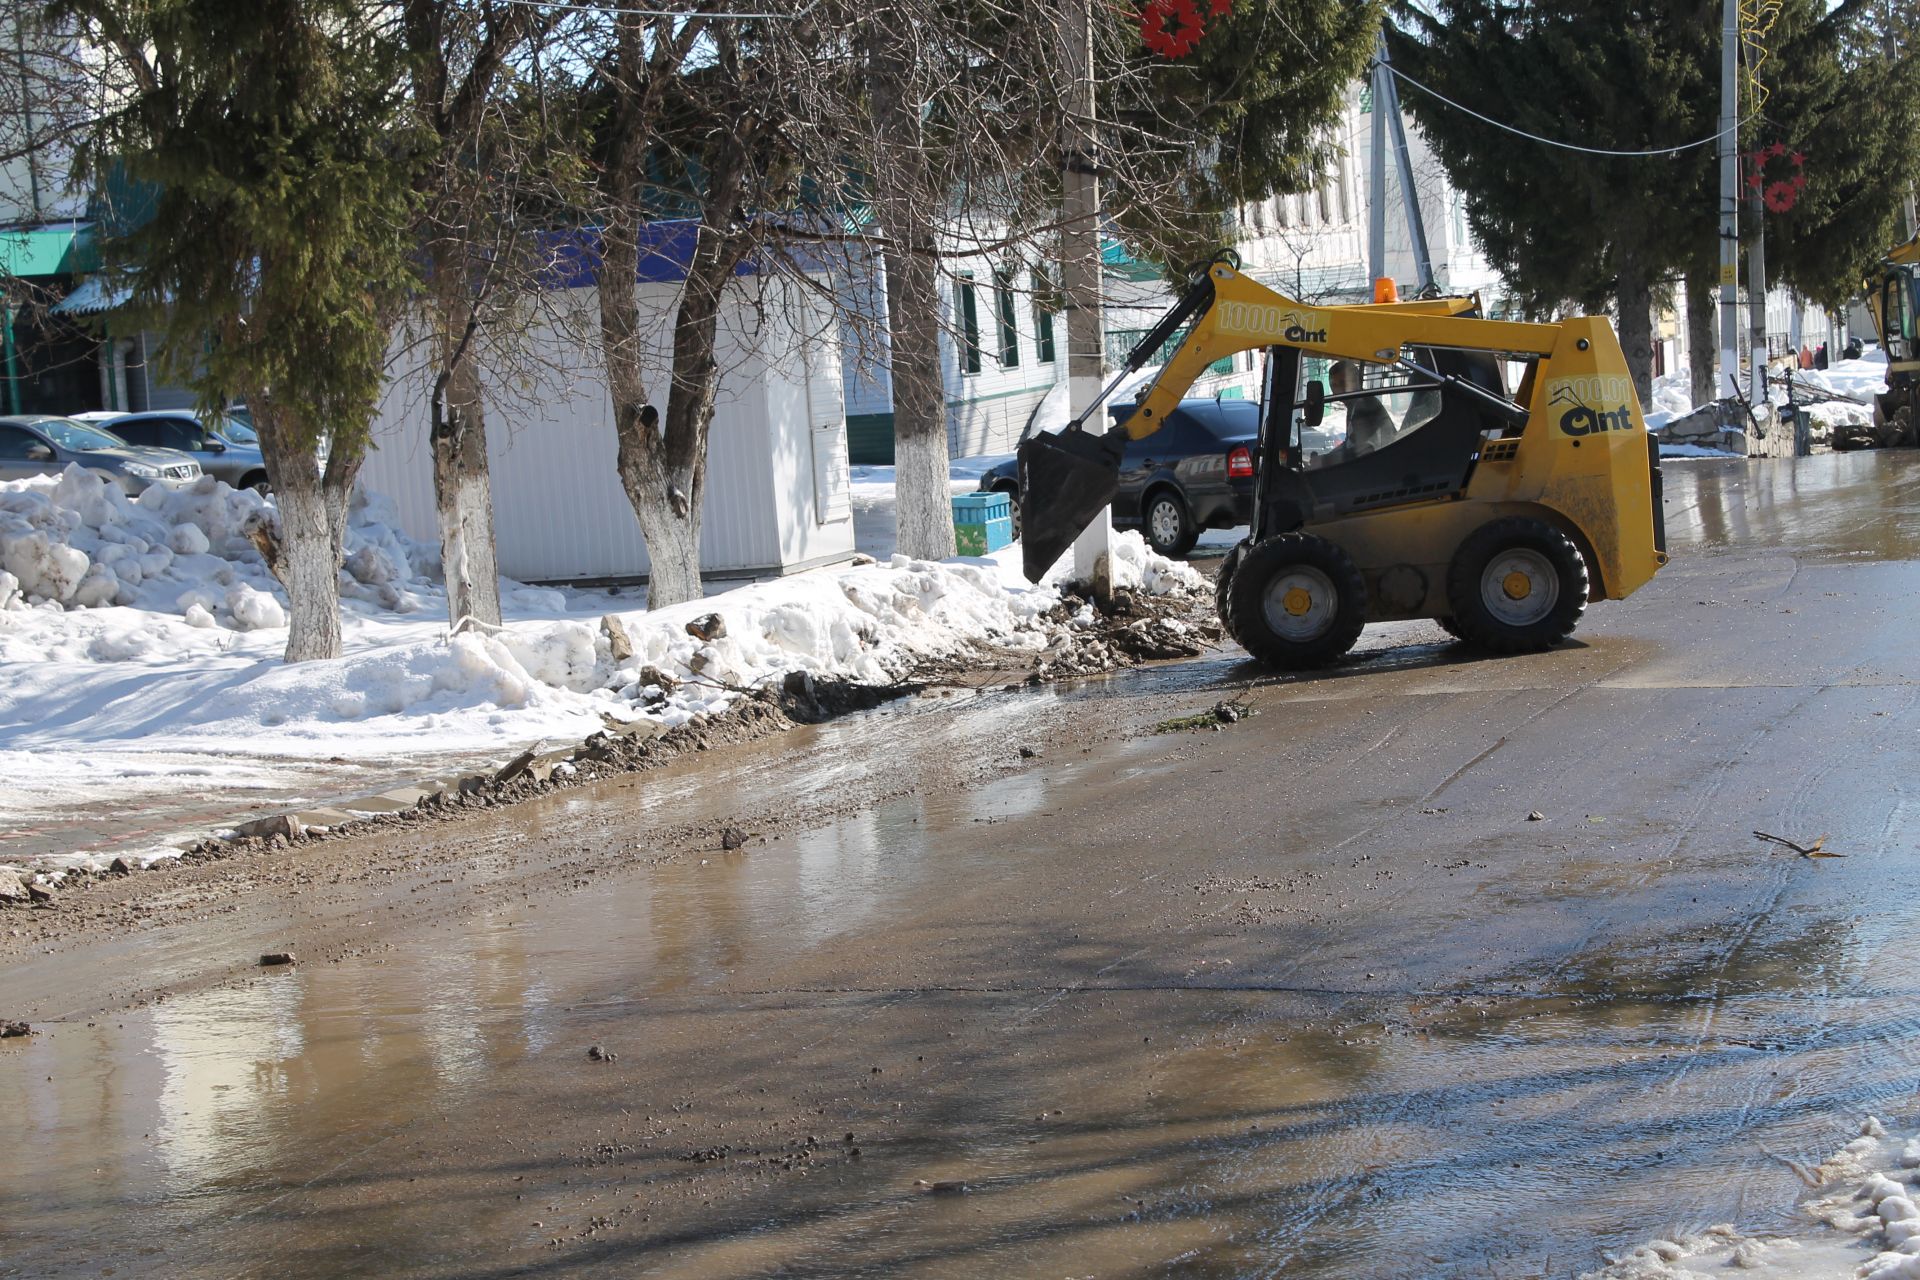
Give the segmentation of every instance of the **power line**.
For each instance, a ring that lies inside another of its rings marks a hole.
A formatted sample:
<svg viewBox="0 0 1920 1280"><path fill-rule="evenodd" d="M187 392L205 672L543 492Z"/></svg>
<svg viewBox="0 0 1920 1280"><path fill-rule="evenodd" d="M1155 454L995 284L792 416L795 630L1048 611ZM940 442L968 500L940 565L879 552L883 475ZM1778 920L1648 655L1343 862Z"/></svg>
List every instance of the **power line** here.
<svg viewBox="0 0 1920 1280"><path fill-rule="evenodd" d="M788 12L744 12L654 9L566 2L568 0L500 0L504 3L545 10L632 16L679 18L716 21L767 20L798 20L807 16L817 5L817 0L796 11Z"/></svg>
<svg viewBox="0 0 1920 1280"><path fill-rule="evenodd" d="M1443 103L1506 132L1549 146L1588 154L1618 157L1642 157L1675 154L1717 142L1723 137L1736 130L1737 126L1721 130L1702 139L1672 147L1637 150L1618 150L1589 147L1544 137L1500 121L1455 101L1416 80L1390 64L1382 64L1396 78L1424 92Z"/></svg>

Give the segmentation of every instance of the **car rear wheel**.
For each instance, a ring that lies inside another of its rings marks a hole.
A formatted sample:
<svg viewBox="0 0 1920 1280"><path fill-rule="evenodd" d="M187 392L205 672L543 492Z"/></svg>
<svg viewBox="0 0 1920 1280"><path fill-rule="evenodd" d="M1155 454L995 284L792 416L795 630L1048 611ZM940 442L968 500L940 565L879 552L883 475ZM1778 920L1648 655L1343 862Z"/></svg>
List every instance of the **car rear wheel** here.
<svg viewBox="0 0 1920 1280"><path fill-rule="evenodd" d="M1570 635L1585 609L1589 583L1587 567L1577 548L1563 532L1540 520L1512 516L1487 523L1464 539L1448 570L1447 593L1457 634L1466 641L1494 653L1538 652L1558 643Z"/></svg>
<svg viewBox="0 0 1920 1280"><path fill-rule="evenodd" d="M1016 486L1009 484L1004 484L997 487L994 492L1006 494L1009 499L1011 506L1010 516L1013 537L1016 541L1021 537L1022 523L1019 493Z"/></svg>
<svg viewBox="0 0 1920 1280"><path fill-rule="evenodd" d="M1232 573L1226 589L1227 608L1222 618L1229 633L1256 659L1278 669L1305 669L1329 665L1345 654L1357 640L1365 623L1366 595L1364 582L1352 559L1337 544L1316 535L1292 531L1272 537L1250 548Z"/></svg>
<svg viewBox="0 0 1920 1280"><path fill-rule="evenodd" d="M1161 488L1149 492L1143 507L1143 520L1148 544L1159 554L1171 558L1185 555L1197 541L1198 530L1180 494L1171 488Z"/></svg>
<svg viewBox="0 0 1920 1280"><path fill-rule="evenodd" d="M244 475L240 487L253 490L263 495L270 494L272 490L267 474L262 470Z"/></svg>

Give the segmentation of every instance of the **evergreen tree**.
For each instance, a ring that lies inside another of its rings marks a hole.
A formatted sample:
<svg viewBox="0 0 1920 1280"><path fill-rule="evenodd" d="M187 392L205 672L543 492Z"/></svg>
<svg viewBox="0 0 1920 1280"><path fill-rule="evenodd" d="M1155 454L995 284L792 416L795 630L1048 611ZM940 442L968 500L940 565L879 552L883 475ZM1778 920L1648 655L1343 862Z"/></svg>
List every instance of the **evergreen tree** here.
<svg viewBox="0 0 1920 1280"><path fill-rule="evenodd" d="M268 541L271 566L288 590L292 612L286 657L291 662L339 655L338 573L350 491L366 448L384 368L391 314L407 275L411 187L398 138L406 117L396 93L397 52L377 27L381 11L349 0L64 0L57 10L76 19L107 56L106 81L118 91L91 131L84 159L96 174L115 161L159 190L150 221L102 245L109 264L131 284L136 320L162 333L167 374L191 386L209 410L243 399L251 410L278 503L278 529Z"/></svg>
<svg viewBox="0 0 1920 1280"><path fill-rule="evenodd" d="M1606 151L1654 150L1708 137L1717 127L1720 5L1710 0L1437 0L1429 6L1401 6L1402 28L1391 37L1393 62L1410 77L1471 110L1534 135ZM1546 313L1567 302L1593 308L1610 299L1616 304L1620 340L1643 403L1649 399L1652 361L1651 308L1656 287L1688 263L1717 205L1698 201L1712 166L1712 144L1666 155L1600 155L1530 141L1408 85L1401 95L1465 200L1466 214L1490 261L1532 310Z"/></svg>
<svg viewBox="0 0 1920 1280"><path fill-rule="evenodd" d="M1749 152L1776 145L1787 154L1767 168L1765 185L1804 178L1788 209L1765 212L1767 265L1777 281L1828 310L1841 311L1859 291L1863 273L1910 232L1902 218L1920 165L1920 64L1906 53L1914 25L1911 8L1880 3L1850 6L1829 13L1822 0L1793 0L1785 6L1769 38L1769 56L1758 65L1765 96L1745 143ZM1766 203L1763 187L1761 200L1747 202L1742 218Z"/></svg>
<svg viewBox="0 0 1920 1280"><path fill-rule="evenodd" d="M1621 340L1644 402L1651 385L1650 303L1665 281L1683 272L1697 285L1714 272L1718 257L1719 172L1713 143L1657 157L1596 155L1522 139L1410 85L1402 96L1465 198L1468 219L1494 265L1534 310L1615 304ZM1409 76L1467 108L1537 135L1601 150L1658 149L1712 136L1719 125L1720 7L1707 0L1545 0L1439 0L1430 6L1400 5L1393 59ZM1892 244L1920 142L1920 70L1900 52L1903 34L1885 6L1860 0L1831 9L1823 0L1787 0L1749 57L1765 98L1744 97L1741 149L1746 153L1776 145L1803 181L1789 209L1764 213L1770 275L1821 305L1838 310L1857 289L1861 273ZM1695 287L1688 306L1701 310L1695 341L1706 334L1706 289ZM1741 226L1750 237L1761 201L1742 199Z"/></svg>
<svg viewBox="0 0 1920 1280"><path fill-rule="evenodd" d="M1333 5L1313 0L1238 0L1229 13L1207 17L1204 34L1185 57L1165 58L1145 49L1134 26L1109 56L1125 55L1106 74L1109 149L1128 152L1133 182L1109 184L1109 209L1142 251L1176 269L1206 257L1222 243L1222 226L1235 208L1273 195L1310 189L1336 155L1328 130L1339 118L1349 86L1364 73L1379 38L1386 0Z"/></svg>

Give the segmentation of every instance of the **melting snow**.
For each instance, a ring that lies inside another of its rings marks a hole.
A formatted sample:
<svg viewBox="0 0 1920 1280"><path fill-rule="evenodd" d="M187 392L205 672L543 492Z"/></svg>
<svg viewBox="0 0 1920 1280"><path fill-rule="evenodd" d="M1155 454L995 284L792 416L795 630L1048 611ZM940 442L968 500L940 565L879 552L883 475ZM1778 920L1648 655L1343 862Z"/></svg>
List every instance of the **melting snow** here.
<svg viewBox="0 0 1920 1280"><path fill-rule="evenodd" d="M262 776L336 758L390 767L450 755L504 756L533 741L576 739L603 727L603 714L679 725L791 670L863 682L891 682L922 659L956 653L976 642L1041 649L1058 586L1027 584L1019 573L1019 545L985 558L932 563L895 556L881 563L826 569L737 588L658 612L643 611L643 594L539 589L502 581L505 628L449 636L436 548L407 540L382 498L355 496L341 577L343 657L334 661L284 665L286 598L248 534L277 518L271 500L207 477L184 487L151 487L135 501L76 467L63 475L0 484L0 705L0 811L9 826L44 821L100 799L258 785ZM1194 571L1149 553L1137 534L1116 534L1116 580L1157 594L1200 584ZM687 633L686 623L712 611L723 616L727 634L706 643ZM599 618L619 616L634 654L616 661Z"/></svg>

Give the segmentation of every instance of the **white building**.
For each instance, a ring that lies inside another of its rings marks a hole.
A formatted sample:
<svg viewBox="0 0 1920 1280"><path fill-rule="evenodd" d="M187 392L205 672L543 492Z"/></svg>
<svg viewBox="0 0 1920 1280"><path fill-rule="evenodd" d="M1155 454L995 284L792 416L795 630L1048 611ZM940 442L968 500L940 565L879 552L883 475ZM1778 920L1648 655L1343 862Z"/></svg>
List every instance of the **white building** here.
<svg viewBox="0 0 1920 1280"><path fill-rule="evenodd" d="M839 334L822 301L790 281L743 276L722 314L716 356L721 374L709 444L701 532L702 572L718 577L778 574L848 559L854 554ZM647 549L617 473L612 407L600 361L597 290L577 275L567 287L544 296L514 375L490 379L487 428L499 571L507 577L534 582L634 581L648 573ZM373 446L361 473L364 484L395 499L408 535L438 541L428 429L428 380L418 355L401 352L375 424ZM646 314L654 316L646 382L663 406L678 285L657 271L637 285Z"/></svg>
<svg viewBox="0 0 1920 1280"><path fill-rule="evenodd" d="M1385 190L1370 192L1373 102L1366 84L1353 85L1331 139L1337 156L1312 189L1243 206L1237 219L1238 245L1247 272L1276 290L1303 301L1361 302L1371 300L1374 288L1367 258L1371 199L1386 202L1386 275L1394 279L1405 297L1417 289L1419 278L1397 167L1387 163ZM1409 164L1425 231L1433 281L1443 294L1480 293L1490 315L1502 312L1500 282L1469 233L1461 197L1416 125L1406 117Z"/></svg>
<svg viewBox="0 0 1920 1280"><path fill-rule="evenodd" d="M1065 378L1065 324L1052 305L1048 265L1006 251L944 258L940 283L943 320L940 343L950 456L958 457L1011 452L1048 393ZM845 285L851 308L861 319L844 327L846 400L852 453L855 462L891 464L893 447L892 391L887 359L888 310L883 271L877 254ZM958 228L944 247L960 255Z"/></svg>

